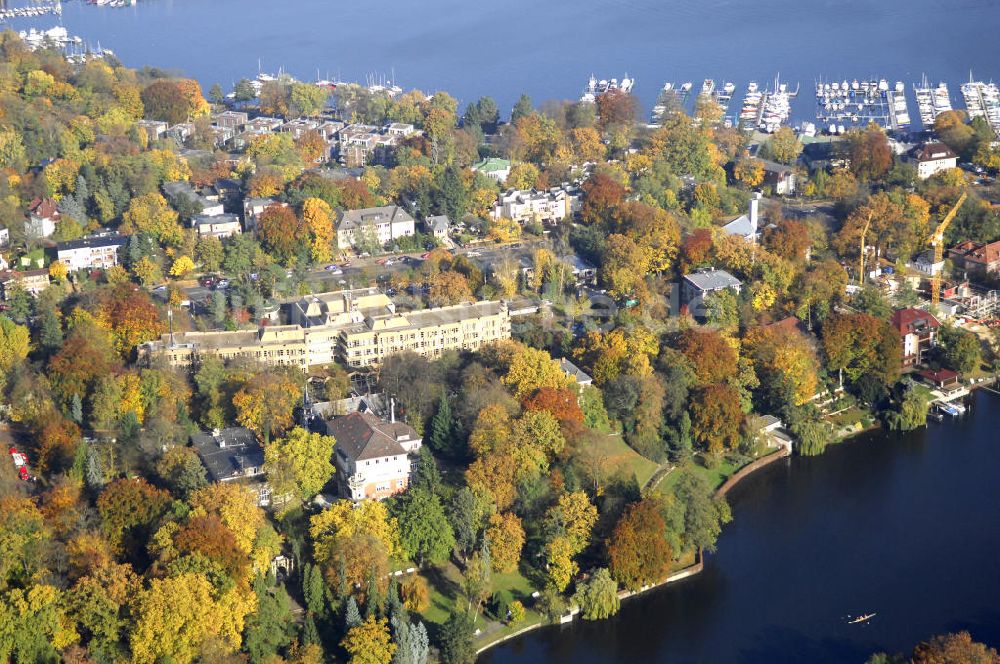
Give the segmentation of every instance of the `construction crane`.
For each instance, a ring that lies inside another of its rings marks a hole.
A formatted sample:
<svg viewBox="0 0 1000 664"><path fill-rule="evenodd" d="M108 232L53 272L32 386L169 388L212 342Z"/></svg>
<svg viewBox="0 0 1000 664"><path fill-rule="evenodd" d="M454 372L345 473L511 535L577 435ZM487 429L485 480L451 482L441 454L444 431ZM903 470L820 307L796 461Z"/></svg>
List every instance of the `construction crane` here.
<svg viewBox="0 0 1000 664"><path fill-rule="evenodd" d="M937 307L940 300L941 278L941 270L934 267L943 262L944 242L944 234L947 229L956 216L958 211L967 199L967 192L963 192L961 196L957 202L948 213L929 238L929 244L933 247L934 255L934 260L932 266L932 276L931 280L932 294L932 306Z"/></svg>
<svg viewBox="0 0 1000 664"><path fill-rule="evenodd" d="M867 220L861 234L860 241L860 255L859 278L859 286L863 287L865 279L865 239L870 228L873 218L873 212L869 212Z"/></svg>

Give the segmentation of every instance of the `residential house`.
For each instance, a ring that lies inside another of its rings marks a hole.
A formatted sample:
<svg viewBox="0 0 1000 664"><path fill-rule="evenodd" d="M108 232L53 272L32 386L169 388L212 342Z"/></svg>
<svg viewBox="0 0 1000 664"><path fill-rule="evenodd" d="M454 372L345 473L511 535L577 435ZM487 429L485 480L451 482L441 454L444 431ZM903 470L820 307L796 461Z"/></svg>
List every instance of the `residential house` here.
<svg viewBox="0 0 1000 664"><path fill-rule="evenodd" d="M196 229L199 237L215 237L221 239L242 233L241 225L238 216L234 214L222 214L216 216L200 215L193 217L191 223L192 227Z"/></svg>
<svg viewBox="0 0 1000 664"><path fill-rule="evenodd" d="M411 454L415 455L422 445L422 439L413 428L392 418L389 422L384 422L369 412L357 412L336 418L326 423L326 433L336 439L333 458L337 471L336 475L341 496L356 501L370 499L381 500L405 491L409 485L412 469Z"/></svg>
<svg viewBox="0 0 1000 664"><path fill-rule="evenodd" d="M797 177L793 168L790 166L766 160L761 160L764 171L764 176L763 185L769 187L773 193L778 196L789 196L795 193L797 185Z"/></svg>
<svg viewBox="0 0 1000 664"><path fill-rule="evenodd" d="M190 122L184 122L169 127L166 133L166 135L172 138L179 143L184 143L195 134L196 128L194 124Z"/></svg>
<svg viewBox="0 0 1000 664"><path fill-rule="evenodd" d="M234 482L243 485L254 493L260 506L268 506L271 501L271 489L266 480L264 472L264 451L254 434L248 429L241 427L235 427L224 429L216 429L210 432L201 432L191 435L190 440L192 446L200 458L207 472L209 480L214 483Z"/></svg>
<svg viewBox="0 0 1000 664"><path fill-rule="evenodd" d="M935 388L943 390L952 390L960 387L959 374L952 370L943 368L936 370L929 369L920 371L918 375L925 381Z"/></svg>
<svg viewBox="0 0 1000 664"><path fill-rule="evenodd" d="M784 448L788 453L792 453L792 439L788 432L784 427L784 423L776 416L768 414L757 418L757 431L766 439L768 448Z"/></svg>
<svg viewBox="0 0 1000 664"><path fill-rule="evenodd" d="M919 179L927 179L940 172L956 168L958 157L946 144L938 142L928 142L914 148L909 154L907 160L916 166Z"/></svg>
<svg viewBox="0 0 1000 664"><path fill-rule="evenodd" d="M384 129L384 133L388 135L404 138L408 137L417 132L413 124L393 122L387 125Z"/></svg>
<svg viewBox="0 0 1000 664"><path fill-rule="evenodd" d="M1000 273L1000 241L988 243L978 243L966 240L948 250L949 257L957 268L983 275Z"/></svg>
<svg viewBox="0 0 1000 664"><path fill-rule="evenodd" d="M397 205L346 211L340 212L336 224L338 246L342 249L360 244L364 238L370 237L383 246L400 237L415 235L415 221L411 215Z"/></svg>
<svg viewBox="0 0 1000 664"><path fill-rule="evenodd" d="M704 300L707 295L729 289L738 294L742 286L741 281L724 270L712 268L704 268L684 276L681 294L682 300L681 304L696 318L704 317L705 311Z"/></svg>
<svg viewBox="0 0 1000 664"><path fill-rule="evenodd" d="M144 120L138 120L137 125L140 130L145 133L150 143L155 142L162 138L166 135L169 126L166 122L153 120Z"/></svg>
<svg viewBox="0 0 1000 664"><path fill-rule="evenodd" d="M801 158L811 173L820 170L838 169L848 166L850 161L848 143L844 140L817 141L804 144Z"/></svg>
<svg viewBox="0 0 1000 664"><path fill-rule="evenodd" d="M510 173L511 163L509 160L495 157L490 157L482 160L473 165L472 170L482 173L502 185L505 183Z"/></svg>
<svg viewBox="0 0 1000 664"><path fill-rule="evenodd" d="M521 224L532 222L540 222L557 223L579 212L582 204L582 192L574 185L563 184L546 190L511 190L501 193L496 204L490 214L492 219L497 220L505 218L513 220Z"/></svg>
<svg viewBox="0 0 1000 664"><path fill-rule="evenodd" d="M48 269L14 270L0 270L0 288L2 288L3 300L11 298L13 287L19 286L31 295L36 296L50 285Z"/></svg>
<svg viewBox="0 0 1000 664"><path fill-rule="evenodd" d="M754 192L750 200L748 213L743 215L724 225L722 230L729 235L737 235L751 242L757 242L759 237L760 207L763 197L760 192Z"/></svg>
<svg viewBox="0 0 1000 664"><path fill-rule="evenodd" d="M50 198L35 198L29 205L28 210L29 216L24 225L26 238L36 240L50 237L55 232L56 224L62 217L55 201Z"/></svg>
<svg viewBox="0 0 1000 664"><path fill-rule="evenodd" d="M244 128L245 132L254 135L270 134L279 129L285 123L282 119L274 117L260 116L244 123Z"/></svg>
<svg viewBox="0 0 1000 664"><path fill-rule="evenodd" d="M179 181L163 183L162 189L169 200L187 199L190 203L199 205L201 209L200 214L204 216L216 216L224 213L224 206L218 193L212 188L205 189L200 194L190 183Z"/></svg>
<svg viewBox="0 0 1000 664"><path fill-rule="evenodd" d="M935 316L924 310L913 308L904 308L894 312L890 322L900 335L902 343L902 359L904 367L919 364L924 361L926 352L935 346L937 333L941 325Z"/></svg>
<svg viewBox="0 0 1000 664"><path fill-rule="evenodd" d="M256 229L259 215L268 207L272 205L278 205L283 206L288 205L271 198L246 198L243 203L244 215L244 230L249 231Z"/></svg>
<svg viewBox="0 0 1000 664"><path fill-rule="evenodd" d="M586 373L568 359L564 358L559 360L559 365L564 374L574 381L576 386L581 390L585 387L593 384L593 380L591 376Z"/></svg>
<svg viewBox="0 0 1000 664"><path fill-rule="evenodd" d="M56 249L57 259L66 265L70 271L89 269L108 269L119 264L119 251L127 242L128 238L115 233L105 233L70 241L58 243Z"/></svg>
<svg viewBox="0 0 1000 664"><path fill-rule="evenodd" d="M4 225L0 225L0 247L7 247L10 243L10 232L8 228Z"/></svg>
<svg viewBox="0 0 1000 664"><path fill-rule="evenodd" d="M595 284L597 276L597 269L598 268L578 255L574 253L560 259L569 266L572 274L577 284Z"/></svg>
<svg viewBox="0 0 1000 664"><path fill-rule="evenodd" d="M218 127L226 128L235 132L241 130L249 121L248 113L229 110L227 110L212 116L213 123Z"/></svg>
<svg viewBox="0 0 1000 664"><path fill-rule="evenodd" d="M432 235L437 239L447 243L448 239L448 233L450 226L450 221L446 214L426 217L424 221L424 226L427 233Z"/></svg>
<svg viewBox="0 0 1000 664"><path fill-rule="evenodd" d="M922 252L906 265L910 268L924 275L931 276L941 273L944 267L944 259L936 263L933 249Z"/></svg>

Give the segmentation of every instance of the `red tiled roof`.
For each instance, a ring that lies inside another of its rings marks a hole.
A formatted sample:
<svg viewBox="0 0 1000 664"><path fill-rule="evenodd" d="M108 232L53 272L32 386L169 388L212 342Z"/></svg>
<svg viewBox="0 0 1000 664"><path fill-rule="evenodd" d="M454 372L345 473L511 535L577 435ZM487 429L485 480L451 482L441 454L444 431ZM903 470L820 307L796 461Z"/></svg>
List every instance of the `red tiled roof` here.
<svg viewBox="0 0 1000 664"><path fill-rule="evenodd" d="M59 217L59 212L57 204L50 198L35 198L29 206L29 212L34 216L41 218L55 219Z"/></svg>
<svg viewBox="0 0 1000 664"><path fill-rule="evenodd" d="M933 315L926 311L914 308L907 308L894 311L891 322L894 328L901 334L909 334L926 327L935 328L940 328L940 323Z"/></svg>
<svg viewBox="0 0 1000 664"><path fill-rule="evenodd" d="M957 158L957 155L945 144L938 142L926 143L915 149L914 156L918 161L936 161L936 160Z"/></svg>
<svg viewBox="0 0 1000 664"><path fill-rule="evenodd" d="M986 265L1000 261L1000 241L984 244L973 243L967 241L955 247L952 251L958 251L960 247L965 250L962 253L963 260Z"/></svg>
<svg viewBox="0 0 1000 664"><path fill-rule="evenodd" d="M919 371L920 376L934 383L942 383L959 378L958 377L958 373L952 370L942 368L936 371L928 370Z"/></svg>

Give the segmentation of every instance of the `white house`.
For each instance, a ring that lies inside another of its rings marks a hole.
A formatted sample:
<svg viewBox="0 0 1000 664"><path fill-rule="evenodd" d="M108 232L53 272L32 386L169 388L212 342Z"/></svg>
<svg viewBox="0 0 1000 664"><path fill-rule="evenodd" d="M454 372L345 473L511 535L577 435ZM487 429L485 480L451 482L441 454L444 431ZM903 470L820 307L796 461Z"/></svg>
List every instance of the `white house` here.
<svg viewBox="0 0 1000 664"><path fill-rule="evenodd" d="M221 239L233 236L241 233L242 231L239 219L236 214L225 214L214 216L205 215L204 214L192 218L192 225L196 230L199 237L215 237Z"/></svg>
<svg viewBox="0 0 1000 664"><path fill-rule="evenodd" d="M927 179L940 172L952 169L957 167L957 155L945 144L938 142L929 142L919 146L910 153L908 161L916 166L919 179Z"/></svg>
<svg viewBox="0 0 1000 664"><path fill-rule="evenodd" d="M380 207L346 211L341 212L336 224L338 244L339 248L354 247L368 232L382 246L398 238L415 235L415 220L401 207L394 205Z"/></svg>
<svg viewBox="0 0 1000 664"><path fill-rule="evenodd" d="M25 235L30 239L41 239L50 237L55 231L56 223L62 218L57 205L51 198L35 198L28 207L29 217L25 224Z"/></svg>
<svg viewBox="0 0 1000 664"><path fill-rule="evenodd" d="M127 238L116 233L107 233L65 242L57 243L57 259L66 265L70 271L98 268L105 270L119 264L119 249L126 244Z"/></svg>
<svg viewBox="0 0 1000 664"><path fill-rule="evenodd" d="M497 203L491 213L491 219L498 220L504 218L510 219L522 224L534 221L557 223L579 212L582 204L581 192L577 187L564 184L559 187L554 187L547 190L517 190L511 189L499 195Z"/></svg>
<svg viewBox="0 0 1000 664"><path fill-rule="evenodd" d="M425 230L439 240L444 241L448 241L448 232L450 225L450 219L445 215L427 216L424 221Z"/></svg>
<svg viewBox="0 0 1000 664"><path fill-rule="evenodd" d="M510 173L511 167L511 161L500 158L492 157L481 160L472 166L472 170L483 174L501 184L505 183Z"/></svg>
<svg viewBox="0 0 1000 664"><path fill-rule="evenodd" d="M763 197L760 192L754 192L750 200L748 213L741 216L723 226L723 231L730 235L737 235L751 242L756 242L759 236L760 206Z"/></svg>
<svg viewBox="0 0 1000 664"><path fill-rule="evenodd" d="M381 500L406 490L409 484L412 467L410 455L417 453L423 441L413 428L403 423L395 422L393 415L390 422L384 422L370 412L355 412L326 422L327 433L337 440L334 457L341 496L354 501L369 499Z"/></svg>

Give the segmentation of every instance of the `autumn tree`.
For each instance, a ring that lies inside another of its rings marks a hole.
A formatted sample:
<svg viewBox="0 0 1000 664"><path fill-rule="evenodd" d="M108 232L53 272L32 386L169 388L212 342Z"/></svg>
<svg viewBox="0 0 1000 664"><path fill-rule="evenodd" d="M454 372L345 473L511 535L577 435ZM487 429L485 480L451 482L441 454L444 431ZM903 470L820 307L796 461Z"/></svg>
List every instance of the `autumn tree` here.
<svg viewBox="0 0 1000 664"><path fill-rule="evenodd" d="M147 119L160 120L173 125L183 122L188 119L188 101L184 93L174 81L158 80L145 87L141 94L141 100Z"/></svg>
<svg viewBox="0 0 1000 664"><path fill-rule="evenodd" d="M379 620L372 616L360 624L349 629L341 644L350 657L351 664L390 664L397 647L393 642L385 619Z"/></svg>
<svg viewBox="0 0 1000 664"><path fill-rule="evenodd" d="M525 533L519 518L515 514L509 512L490 515L489 525L484 534L490 545L491 562L495 573L506 573L515 571L520 561L521 553L525 540Z"/></svg>
<svg viewBox="0 0 1000 664"><path fill-rule="evenodd" d="M577 392L569 388L542 387L538 389L529 397L523 400L522 404L525 411L546 411L556 418L564 426L583 425L584 416L580 406L579 396Z"/></svg>
<svg viewBox="0 0 1000 664"><path fill-rule="evenodd" d="M888 143L885 131L873 123L865 129L852 130L848 138L851 171L862 181L877 180L884 176L892 166L893 158L892 150Z"/></svg>
<svg viewBox="0 0 1000 664"><path fill-rule="evenodd" d="M139 344L158 338L166 330L166 326L161 319L159 311L148 293L142 290L133 288L124 283L103 292L96 317L97 323L110 333L115 350L124 358L128 358Z"/></svg>
<svg viewBox="0 0 1000 664"><path fill-rule="evenodd" d="M306 238L305 228L302 222L296 215L293 209L287 206L270 205L258 216L258 236L263 244L280 262L285 263L296 257Z"/></svg>
<svg viewBox="0 0 1000 664"><path fill-rule="evenodd" d="M655 501L647 498L628 506L617 524L607 545L610 572L613 579L630 590L636 591L649 584L662 580L670 570L672 551L664 536L666 525Z"/></svg>
<svg viewBox="0 0 1000 664"><path fill-rule="evenodd" d="M171 502L170 493L154 487L144 480L140 479L121 479L108 484L97 500L97 506L102 524L102 529L112 546L119 548L124 544L126 539L134 535L137 542L144 542L145 531L152 527L163 514Z"/></svg>
<svg viewBox="0 0 1000 664"><path fill-rule="evenodd" d="M724 451L736 449L740 438L740 430L744 417L740 407L739 395L734 388L724 384L707 385L697 392L691 408L691 427L693 438L711 457L718 459Z"/></svg>
<svg viewBox="0 0 1000 664"><path fill-rule="evenodd" d="M772 158L778 163L787 164L794 164L803 148L802 144L792 128L787 126L781 126L770 138L768 144L768 149Z"/></svg>
<svg viewBox="0 0 1000 664"><path fill-rule="evenodd" d="M763 242L768 249L784 259L797 262L805 260L807 254L812 242L807 224L801 221L785 219L774 225L766 228L763 235Z"/></svg>
<svg viewBox="0 0 1000 664"><path fill-rule="evenodd" d="M583 203L580 215L584 223L593 224L601 223L609 212L619 205L624 202L627 190L619 181L604 173L599 171L586 180L583 185Z"/></svg>
<svg viewBox="0 0 1000 664"><path fill-rule="evenodd" d="M473 300L473 294L467 278L461 274L450 270L437 273L430 280L430 287L428 298L432 306L436 307L453 305Z"/></svg>
<svg viewBox="0 0 1000 664"><path fill-rule="evenodd" d="M43 569L52 533L45 523L43 514L32 500L14 495L0 496L0 549L4 553L0 558L0 590L6 590L9 585L27 583L33 575Z"/></svg>
<svg viewBox="0 0 1000 664"><path fill-rule="evenodd" d="M517 398L523 398L544 387L559 389L567 386L568 380L557 362L545 351L522 345L515 354L505 375L501 378L501 382L510 388Z"/></svg>
<svg viewBox="0 0 1000 664"><path fill-rule="evenodd" d="M773 409L779 409L788 404L801 405L813 398L818 386L819 361L812 346L806 337L796 329L783 325L774 325L749 330L744 343L762 387L768 394L767 403Z"/></svg>
<svg viewBox="0 0 1000 664"><path fill-rule="evenodd" d="M966 630L955 634L939 635L922 642L915 647L912 654L912 664L942 664L959 663L996 664L1000 663L1000 656L995 649L991 648L984 644L974 641Z"/></svg>
<svg viewBox="0 0 1000 664"><path fill-rule="evenodd" d="M617 233L609 235L606 239L600 275L603 282L607 285L609 293L616 297L626 297L636 294L644 285L643 280L650 271L652 258L649 249L642 246L630 237Z"/></svg>
<svg viewBox="0 0 1000 664"><path fill-rule="evenodd" d="M143 232L148 234L162 243L178 247L182 242L183 236L183 230L179 223L179 216L162 195L154 191L131 199L128 208L122 216L122 223L119 229L123 234L131 235Z"/></svg>
<svg viewBox="0 0 1000 664"><path fill-rule="evenodd" d="M310 239L310 255L313 262L320 263L328 262L332 258L335 239L333 228L333 214L331 208L324 200L317 198L306 198L303 204L302 216L304 225Z"/></svg>
<svg viewBox="0 0 1000 664"><path fill-rule="evenodd" d="M733 177L739 182L749 188L753 188L757 187L763 182L765 173L764 172L763 164L760 160L751 158L742 158L736 162L733 168Z"/></svg>
<svg viewBox="0 0 1000 664"><path fill-rule="evenodd" d="M302 390L298 381L294 380L288 372L278 371L265 371L251 378L232 398L238 422L266 440L273 435L279 435L292 425L293 410L301 399Z"/></svg>
<svg viewBox="0 0 1000 664"><path fill-rule="evenodd" d="M732 343L716 331L709 328L691 328L679 334L676 343L677 349L690 361L699 383L703 385L723 382L736 374L738 354Z"/></svg>
<svg viewBox="0 0 1000 664"><path fill-rule="evenodd" d="M283 438L272 441L264 447L264 469L277 495L295 493L301 500L308 500L318 493L333 476L335 470L332 463L335 441L333 437L309 431L300 427L295 427Z"/></svg>
<svg viewBox="0 0 1000 664"><path fill-rule="evenodd" d="M900 337L888 322L867 314L834 313L824 322L821 338L829 370L843 371L849 381L854 382L867 374L887 385L893 383L899 377L902 353Z"/></svg>

